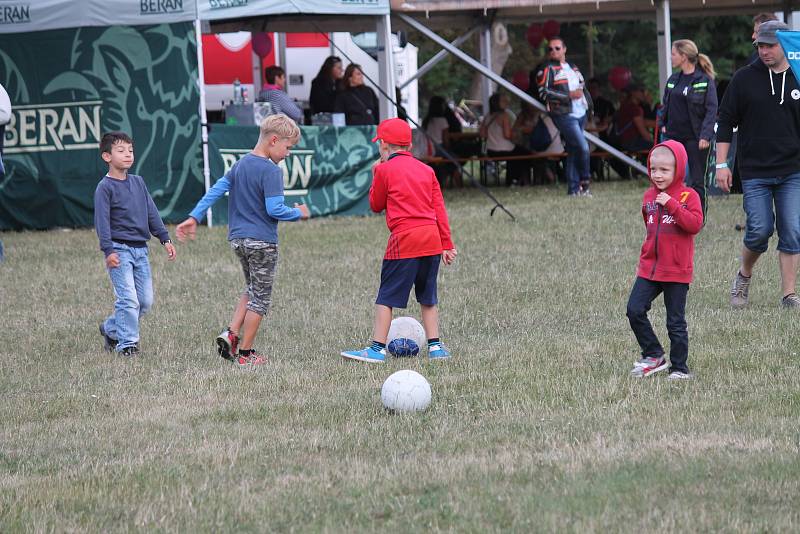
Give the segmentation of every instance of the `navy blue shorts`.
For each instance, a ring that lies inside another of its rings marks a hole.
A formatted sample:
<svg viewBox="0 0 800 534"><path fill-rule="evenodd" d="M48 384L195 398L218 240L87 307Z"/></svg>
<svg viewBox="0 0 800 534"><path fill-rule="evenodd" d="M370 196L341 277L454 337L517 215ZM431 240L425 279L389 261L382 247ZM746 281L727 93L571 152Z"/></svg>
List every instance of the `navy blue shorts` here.
<svg viewBox="0 0 800 534"><path fill-rule="evenodd" d="M437 296L437 279L441 255L394 260L383 260L381 272L381 282L376 302L378 304L394 308L406 308L412 286L414 286L417 301L423 305L436 305L438 301Z"/></svg>

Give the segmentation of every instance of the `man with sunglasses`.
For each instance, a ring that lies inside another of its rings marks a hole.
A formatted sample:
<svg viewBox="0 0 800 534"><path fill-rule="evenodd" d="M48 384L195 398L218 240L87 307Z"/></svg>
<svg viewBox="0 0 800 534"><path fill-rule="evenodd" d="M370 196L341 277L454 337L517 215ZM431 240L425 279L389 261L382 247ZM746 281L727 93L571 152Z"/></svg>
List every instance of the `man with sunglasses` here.
<svg viewBox="0 0 800 534"><path fill-rule="evenodd" d="M776 227L778 234L778 254L782 285L782 307L800 309L800 298L796 293L796 280L800 256L800 86L792 74L785 54L777 39L776 32L790 28L780 21L767 21L758 26L755 44L760 59L736 71L726 91L719 111L716 180L721 190L730 191L732 176L727 160L733 128L738 126L738 142L737 163L742 178L743 205L747 218L740 268L735 277L731 293L731 306L742 309L749 303L749 288L755 263L767 249L769 239Z"/></svg>
<svg viewBox="0 0 800 534"><path fill-rule="evenodd" d="M567 156L565 167L568 185L568 196L591 196L589 189L591 173L590 166L589 145L582 132L593 102L585 86L584 80L577 66L566 61L566 47L561 37L553 37L548 44L548 61L543 64L537 75L537 84L541 100L547 105L550 115L565 141Z"/></svg>

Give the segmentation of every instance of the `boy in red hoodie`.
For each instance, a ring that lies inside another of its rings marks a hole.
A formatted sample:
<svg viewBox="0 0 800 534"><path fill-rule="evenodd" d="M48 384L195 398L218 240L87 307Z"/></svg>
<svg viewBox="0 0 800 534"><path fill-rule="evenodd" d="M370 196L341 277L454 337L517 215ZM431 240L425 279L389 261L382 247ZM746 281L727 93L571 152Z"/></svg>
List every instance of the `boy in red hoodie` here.
<svg viewBox="0 0 800 534"><path fill-rule="evenodd" d="M377 213L385 210L386 223L391 233L383 260L380 286L376 301L372 344L364 349L340 352L344 358L374 363L383 363L386 355L386 343L392 318L392 308L406 308L412 285L421 308L422 321L428 341L428 354L430 359L448 359L450 354L438 338L437 279L439 263L451 264L457 253L451 238L448 217L440 187L432 168L415 159L410 152L412 133L407 123L400 119L387 119L380 123L373 142L379 140L381 160L374 168L374 178L369 194L370 208Z"/></svg>
<svg viewBox="0 0 800 534"><path fill-rule="evenodd" d="M642 213L646 228L646 237L641 250L636 279L627 304L627 315L630 325L641 348L642 359L635 363L631 373L635 377L646 377L670 367L669 380L693 378L687 366L688 350L688 334L685 312L686 299L693 272L694 237L703 227L703 215L699 196L694 189L684 184L687 160L687 154L682 144L669 140L654 147L648 157L648 170L652 186L643 194ZM670 343L669 364L664 356L665 352L654 332L647 315L653 301L662 292L667 315L666 321Z"/></svg>

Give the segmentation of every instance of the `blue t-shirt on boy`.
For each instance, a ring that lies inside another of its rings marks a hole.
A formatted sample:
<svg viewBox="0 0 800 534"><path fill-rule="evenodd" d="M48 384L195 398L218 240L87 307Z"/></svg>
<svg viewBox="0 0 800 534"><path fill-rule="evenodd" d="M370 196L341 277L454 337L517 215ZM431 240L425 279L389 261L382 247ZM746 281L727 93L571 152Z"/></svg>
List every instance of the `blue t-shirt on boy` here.
<svg viewBox="0 0 800 534"><path fill-rule="evenodd" d="M234 164L230 171L216 182L190 214L195 219L201 222L207 209L226 192L229 192L228 239L249 238L272 243L278 243L277 221L294 221L301 217L300 209L287 207L284 202L283 173L279 166L269 159L249 153Z"/></svg>

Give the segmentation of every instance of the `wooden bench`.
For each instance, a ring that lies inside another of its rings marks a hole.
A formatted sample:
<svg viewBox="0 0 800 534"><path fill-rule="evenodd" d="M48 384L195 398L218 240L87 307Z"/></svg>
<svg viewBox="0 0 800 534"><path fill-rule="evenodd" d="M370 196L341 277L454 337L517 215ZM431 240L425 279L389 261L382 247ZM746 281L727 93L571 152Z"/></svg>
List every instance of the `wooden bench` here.
<svg viewBox="0 0 800 534"><path fill-rule="evenodd" d="M475 156L464 158L454 158L456 162L462 165L471 164L479 164L479 176L480 182L484 185L488 185L488 178L491 173L493 180L497 186L500 182L500 176L501 166L498 164L509 161L529 161L540 160L559 161L565 158L567 154L565 152L555 153L540 153L542 152L525 155L492 157L488 156ZM431 165L451 163L451 160L441 157L435 157L420 158L423 162ZM493 162L496 165L490 166Z"/></svg>
<svg viewBox="0 0 800 534"><path fill-rule="evenodd" d="M463 158L454 158L460 165L473 164L479 164L479 181L484 185L488 185L488 176L491 174L496 185L500 183L500 163L508 161L534 161L538 160L561 161L567 157L567 152L539 152L525 155L492 157L486 156L475 156ZM442 157L433 156L419 159L424 162L431 165L451 163L449 159ZM604 162L614 157L611 153L597 150L589 154L591 158L596 158ZM635 159L639 157L646 157L650 150L644 150L635 152L623 152L627 155ZM607 179L607 167L604 166L602 179ZM495 163L492 171L488 168L490 163Z"/></svg>

